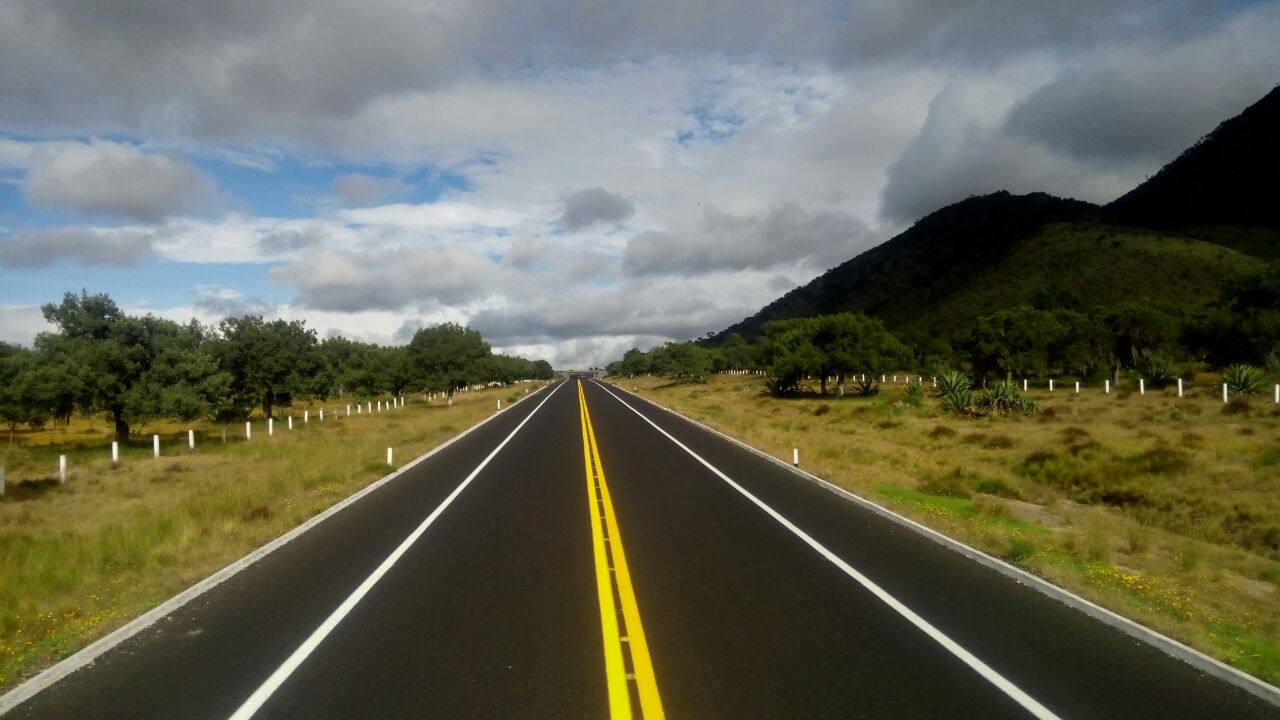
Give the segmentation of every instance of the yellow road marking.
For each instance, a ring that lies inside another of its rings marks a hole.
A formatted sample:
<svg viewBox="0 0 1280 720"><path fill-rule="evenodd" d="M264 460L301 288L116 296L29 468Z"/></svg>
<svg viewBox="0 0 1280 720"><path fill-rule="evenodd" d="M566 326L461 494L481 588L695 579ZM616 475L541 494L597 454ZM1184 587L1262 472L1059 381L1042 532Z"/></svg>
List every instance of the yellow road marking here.
<svg viewBox="0 0 1280 720"><path fill-rule="evenodd" d="M635 682L640 714L644 720L659 720L665 718L624 552L621 538L598 451L582 384L578 381L581 424L595 563L595 571L602 626L611 720L628 720L634 716L628 682ZM622 634L617 618L620 609L627 634ZM627 674L625 660L630 657L633 672ZM614 567L608 564L611 555Z"/></svg>

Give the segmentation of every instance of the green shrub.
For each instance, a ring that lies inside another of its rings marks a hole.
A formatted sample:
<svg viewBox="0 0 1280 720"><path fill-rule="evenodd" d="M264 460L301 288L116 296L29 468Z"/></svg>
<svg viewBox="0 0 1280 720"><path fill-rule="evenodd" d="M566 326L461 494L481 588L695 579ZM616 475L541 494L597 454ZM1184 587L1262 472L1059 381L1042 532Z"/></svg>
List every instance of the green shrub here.
<svg viewBox="0 0 1280 720"><path fill-rule="evenodd" d="M954 415L963 415L976 416L979 412L977 400L971 389L972 381L970 377L957 371L947 371L938 376L937 386L934 392L936 397L940 400L943 412Z"/></svg>
<svg viewBox="0 0 1280 720"><path fill-rule="evenodd" d="M1223 376L1230 392L1239 395L1257 395L1263 390L1265 381L1263 371L1256 367L1245 364L1235 364L1227 368Z"/></svg>
<svg viewBox="0 0 1280 720"><path fill-rule="evenodd" d="M993 412L1000 415L1004 415L1013 412L1019 412L1023 414L1033 414L1036 410L1036 404L1025 396L1017 386L1010 382L1001 382L988 387L981 399L981 404L985 412Z"/></svg>
<svg viewBox="0 0 1280 720"><path fill-rule="evenodd" d="M914 407L920 407L923 401L924 395L923 384L919 379L909 380L906 386L904 402Z"/></svg>
<svg viewBox="0 0 1280 720"><path fill-rule="evenodd" d="M917 487L920 492L938 496L967 499L971 497L962 474L959 470L954 470L940 477L927 479Z"/></svg>
<svg viewBox="0 0 1280 720"><path fill-rule="evenodd" d="M1147 387L1155 389L1166 387L1176 381L1178 373L1174 365L1161 357L1151 357L1144 363L1143 370Z"/></svg>

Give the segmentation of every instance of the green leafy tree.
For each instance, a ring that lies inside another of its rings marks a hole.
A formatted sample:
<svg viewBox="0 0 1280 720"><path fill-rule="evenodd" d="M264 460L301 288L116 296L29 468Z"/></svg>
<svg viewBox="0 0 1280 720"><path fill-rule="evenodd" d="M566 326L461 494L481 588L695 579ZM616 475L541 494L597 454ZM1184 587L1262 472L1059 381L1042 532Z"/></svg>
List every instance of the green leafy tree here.
<svg viewBox="0 0 1280 720"><path fill-rule="evenodd" d="M452 323L447 323L435 327L418 329L408 346L408 351L417 375L424 385L436 389L442 389L450 393L467 385L479 375L479 364L491 354L491 348L477 331Z"/></svg>
<svg viewBox="0 0 1280 720"><path fill-rule="evenodd" d="M816 323L809 317L768 322L763 329L763 352L772 391L779 394L797 392L804 378L822 373L826 363L824 353L815 345Z"/></svg>
<svg viewBox="0 0 1280 720"><path fill-rule="evenodd" d="M293 396L306 394L311 387L311 381L323 367L314 330L307 328L304 321L265 320L261 315L223 319L220 325L221 340L214 345L214 353L222 368L230 374L232 395L231 412L247 417L254 405L261 405L263 417L272 417L275 407L291 405Z"/></svg>
<svg viewBox="0 0 1280 720"><path fill-rule="evenodd" d="M873 374L875 370L895 367L906 361L910 353L905 345L885 329L882 322L859 313L840 313L814 317L805 326L812 335L812 343L822 355L819 371L821 392L826 393L826 377L836 376L839 391L842 395L846 376L855 373Z"/></svg>
<svg viewBox="0 0 1280 720"><path fill-rule="evenodd" d="M56 333L43 333L37 337L36 344L46 362L75 370L66 372L68 382L74 386L78 405L90 412L103 411L109 414L114 424L117 440L128 441L131 423L147 418L130 413L129 394L152 367L160 345L180 332L178 324L153 316L127 317L106 294L91 295L67 293L61 303L41 306L45 319L58 329Z"/></svg>
<svg viewBox="0 0 1280 720"><path fill-rule="evenodd" d="M669 342L662 346L654 349L650 352L651 363L650 372L666 378L696 382L707 382L711 373L711 357L707 350L691 342Z"/></svg>

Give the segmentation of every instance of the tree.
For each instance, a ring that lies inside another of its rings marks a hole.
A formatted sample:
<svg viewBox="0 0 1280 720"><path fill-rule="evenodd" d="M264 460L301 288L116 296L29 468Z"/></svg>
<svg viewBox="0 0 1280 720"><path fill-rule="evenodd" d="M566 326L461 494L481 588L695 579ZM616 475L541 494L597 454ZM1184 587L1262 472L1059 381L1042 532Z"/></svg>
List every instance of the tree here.
<svg viewBox="0 0 1280 720"><path fill-rule="evenodd" d="M706 382L711 372L711 358L707 350L691 342L669 342L658 348L654 348L650 353L650 372L667 378L697 382Z"/></svg>
<svg viewBox="0 0 1280 720"><path fill-rule="evenodd" d="M419 379L427 386L452 392L467 385L476 376L480 361L490 355L491 349L478 332L454 323L447 323L431 328L422 328L417 331L408 346L408 352Z"/></svg>
<svg viewBox="0 0 1280 720"><path fill-rule="evenodd" d="M819 369L821 392L826 393L826 377L835 375L840 394L842 394L846 376L855 372L872 373L877 369L892 368L906 361L909 354L907 347L885 329L882 322L862 314L846 313L816 316L808 326L813 344L823 357Z"/></svg>
<svg viewBox="0 0 1280 720"><path fill-rule="evenodd" d="M59 329L57 333L41 333L36 340L37 348L44 354L47 362L76 370L67 373L75 385L78 404L88 411L104 411L110 414L118 441L128 441L131 420L127 414L127 395L151 367L159 337L178 333L177 324L150 315L140 318L125 316L106 294L90 295L83 291L80 296L68 292L60 303L41 306L45 319Z"/></svg>
<svg viewBox="0 0 1280 720"><path fill-rule="evenodd" d="M776 393L796 392L803 378L822 373L826 358L814 343L815 322L809 317L768 322L763 329L763 352L772 390Z"/></svg>
<svg viewBox="0 0 1280 720"><path fill-rule="evenodd" d="M310 387L310 381L323 368L314 330L308 329L304 321L264 320L262 316L246 316L225 319L220 323L221 340L215 344L215 354L222 368L230 373L233 411L246 417L254 405L261 404L263 417L271 417L275 407L291 405L293 396L305 394Z"/></svg>
<svg viewBox="0 0 1280 720"><path fill-rule="evenodd" d="M1008 378L1012 376L1042 376L1047 373L1052 356L1062 344L1066 331L1053 312L1038 310L1029 306L1018 306L976 319L964 344L969 353L975 375L985 380L992 374L1002 375Z"/></svg>
<svg viewBox="0 0 1280 720"><path fill-rule="evenodd" d="M1123 367L1138 367L1141 362L1163 354L1171 354L1178 349L1177 343L1182 331L1182 323L1179 317L1161 307L1147 302L1134 301L1116 305L1109 308L1102 319L1113 335L1113 376L1118 380L1119 370Z"/></svg>

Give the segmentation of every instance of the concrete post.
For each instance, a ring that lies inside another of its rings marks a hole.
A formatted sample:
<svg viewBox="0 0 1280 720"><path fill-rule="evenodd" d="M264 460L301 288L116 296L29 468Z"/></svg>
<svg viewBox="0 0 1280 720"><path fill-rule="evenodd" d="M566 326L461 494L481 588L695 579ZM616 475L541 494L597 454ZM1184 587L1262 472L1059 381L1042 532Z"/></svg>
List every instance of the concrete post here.
<svg viewBox="0 0 1280 720"><path fill-rule="evenodd" d="M160 456L160 440L158 434L153 434L153 456L158 459Z"/></svg>
<svg viewBox="0 0 1280 720"><path fill-rule="evenodd" d="M798 467L799 461L799 455L798 448L793 448L793 466Z"/></svg>
<svg viewBox="0 0 1280 720"><path fill-rule="evenodd" d="M118 441L113 441L111 444L111 461L113 465L118 464L119 460L119 446Z"/></svg>
<svg viewBox="0 0 1280 720"><path fill-rule="evenodd" d="M1139 383L1140 391L1140 395L1145 395L1145 379L1141 377Z"/></svg>
<svg viewBox="0 0 1280 720"><path fill-rule="evenodd" d="M273 418L268 418L268 436L272 438L274 431L274 427Z"/></svg>
<svg viewBox="0 0 1280 720"><path fill-rule="evenodd" d="M1054 391L1054 379L1050 378L1048 382L1049 382L1049 391L1052 392Z"/></svg>
<svg viewBox="0 0 1280 720"><path fill-rule="evenodd" d="M1183 378L1178 378L1177 383L1177 393L1179 398L1183 398L1184 394Z"/></svg>
<svg viewBox="0 0 1280 720"><path fill-rule="evenodd" d="M388 446L386 456L386 464L393 467L393 449Z"/></svg>
<svg viewBox="0 0 1280 720"><path fill-rule="evenodd" d="M190 429L188 431L188 441L189 449L195 450L195 443L194 430Z"/></svg>
<svg viewBox="0 0 1280 720"><path fill-rule="evenodd" d="M65 484L67 477L67 457L65 454L59 456L59 484Z"/></svg>
<svg viewBox="0 0 1280 720"><path fill-rule="evenodd" d="M248 420L245 423L245 432L246 440L251 439L251 424Z"/></svg>

